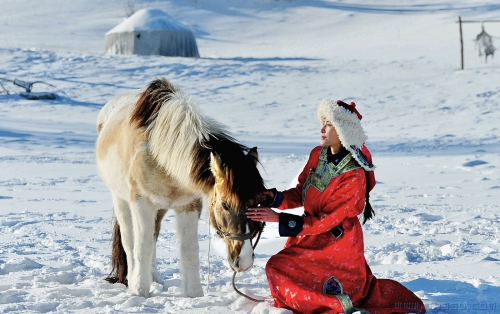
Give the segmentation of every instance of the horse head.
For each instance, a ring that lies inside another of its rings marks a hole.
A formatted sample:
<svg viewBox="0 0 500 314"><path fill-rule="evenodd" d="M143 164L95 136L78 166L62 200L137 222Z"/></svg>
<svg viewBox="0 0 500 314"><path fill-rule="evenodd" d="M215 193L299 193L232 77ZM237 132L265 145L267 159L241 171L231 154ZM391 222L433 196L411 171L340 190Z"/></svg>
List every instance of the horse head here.
<svg viewBox="0 0 500 314"><path fill-rule="evenodd" d="M245 271L253 265L254 255L251 240L263 229L264 224L247 219L245 213L249 207L256 207L258 203L258 194L264 190L263 180L257 168L258 160L257 148L251 148L247 154L242 153L238 156L220 155L214 152L211 153L210 167L215 179L215 184L213 190L208 196L210 222L217 232L218 236L224 240L227 248L228 260L230 267L237 272Z"/></svg>

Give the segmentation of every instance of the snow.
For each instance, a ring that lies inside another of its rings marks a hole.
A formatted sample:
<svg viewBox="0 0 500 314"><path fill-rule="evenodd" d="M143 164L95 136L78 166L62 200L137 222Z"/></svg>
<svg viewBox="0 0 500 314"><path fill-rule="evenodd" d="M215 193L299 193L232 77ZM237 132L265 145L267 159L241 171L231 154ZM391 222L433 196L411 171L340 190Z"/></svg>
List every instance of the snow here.
<svg viewBox="0 0 500 314"><path fill-rule="evenodd" d="M139 31L154 30L173 30L190 31L190 29L183 25L179 22L164 12L160 10L156 9L141 9L131 16L109 31L107 34L116 33Z"/></svg>
<svg viewBox="0 0 500 314"><path fill-rule="evenodd" d="M258 146L262 165L261 171L269 187L284 189L292 186L310 151L319 141L316 107L323 97L357 102L376 167L377 184L370 197L377 216L364 227L367 260L376 276L400 281L423 299L430 313L500 313L500 88L498 60L479 58L473 39L481 30L481 24L464 24L465 71L461 71L457 20L500 20L500 7L495 1L375 0L314 1L288 0L133 1L137 9L158 8L195 31L201 58L171 58L155 56L112 56L102 54L104 34L125 18L124 1L56 0L41 6L37 0L3 0L0 12L0 78L30 81L41 80L56 86L34 85L33 91L57 93L57 100L28 100L19 96L23 89L1 80L11 95L0 94L0 313L121 313L126 312L197 313L259 313L282 314L291 312L273 308L270 299L260 304L247 300L234 292L222 242L213 238L215 231L210 229L204 212L199 223L201 276L206 296L192 299L182 295L179 268L179 256L174 213L167 213L158 242L158 269L165 282L152 284L152 298L132 297L122 285L113 285L101 280L109 273L110 235L113 219L110 194L96 173L94 150L97 112L113 95L143 87L155 77L165 76L195 97L205 113L228 126L234 136L249 146ZM241 291L259 297L270 298L264 271L266 261L283 246L285 239L279 238L276 225L268 224L257 248L254 267L236 276L237 285ZM500 36L500 23L485 23L485 30L493 36Z"/></svg>

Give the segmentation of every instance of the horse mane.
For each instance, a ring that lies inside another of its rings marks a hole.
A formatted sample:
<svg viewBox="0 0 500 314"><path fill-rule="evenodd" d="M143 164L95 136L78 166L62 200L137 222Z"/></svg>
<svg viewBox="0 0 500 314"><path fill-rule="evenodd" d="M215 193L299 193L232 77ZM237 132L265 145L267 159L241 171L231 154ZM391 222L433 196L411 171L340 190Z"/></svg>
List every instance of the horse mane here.
<svg viewBox="0 0 500 314"><path fill-rule="evenodd" d="M213 153L219 157L225 170L226 189L241 198L248 200L264 189L264 183L256 166L249 167L249 161L244 158L254 158L247 154L249 149L230 136L223 125L202 113L196 101L189 95L176 88L165 78L153 80L139 98L131 117L131 122L145 129L149 137L149 149L156 160L167 172L178 180L183 186L205 191L211 189L215 183L215 179L211 171L210 162L210 154Z"/></svg>
<svg viewBox="0 0 500 314"><path fill-rule="evenodd" d="M146 89L140 96L131 117L131 122L136 122L141 127L147 127L155 118L163 102L170 100L172 94L176 92L176 89L166 78L153 80Z"/></svg>
<svg viewBox="0 0 500 314"><path fill-rule="evenodd" d="M258 162L257 157L247 153L251 150L227 134L220 134L210 135L208 140L203 143L198 149L196 155L196 160L203 161L193 165L192 172L196 181L205 183L211 185L215 184L215 179L211 173L210 168L210 154L214 153L221 163L224 170L222 181L225 183L224 189L234 196L246 201L256 197L257 194L265 189L264 182L256 166ZM233 203L236 205L236 200L232 199Z"/></svg>

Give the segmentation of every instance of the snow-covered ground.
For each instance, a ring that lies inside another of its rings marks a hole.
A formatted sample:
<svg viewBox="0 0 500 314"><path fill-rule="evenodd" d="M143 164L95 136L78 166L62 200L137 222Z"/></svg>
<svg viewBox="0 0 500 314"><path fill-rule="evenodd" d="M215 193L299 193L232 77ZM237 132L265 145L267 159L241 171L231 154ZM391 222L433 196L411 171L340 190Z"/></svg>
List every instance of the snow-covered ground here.
<svg viewBox="0 0 500 314"><path fill-rule="evenodd" d="M205 214L199 224L201 271L206 296L192 299L181 295L178 245L173 214L167 214L158 243L158 270L166 282L152 285L153 297L146 299L130 296L123 285L111 285L102 280L109 273L110 235L113 219L110 195L97 174L94 162L95 122L99 109L115 94L145 86L152 78L164 76L196 97L205 113L227 125L237 139L250 146L259 146L263 174L269 186L284 189L292 185L310 150L319 142L316 106L323 97L357 102L377 168L377 186L370 196L377 216L364 227L367 259L377 277L399 280L423 299L430 313L500 313L500 62L478 57L473 40L482 28L480 24L464 24L465 71L461 71L457 16L465 20L500 20L500 6L496 1L378 0L301 0L119 1L75 0L71 1L3 0L0 5L0 78L45 81L57 87L35 85L34 92L50 91L60 95L56 101L32 101L19 97L20 88L8 82L0 81L12 94L0 94L0 312L119 313L123 312L178 313L290 313L272 307L272 302L255 303L237 295L231 287L231 275L221 241L212 239ZM135 8L159 8L195 30L201 59L190 59L149 56L104 56L104 34L124 19L127 3L133 3ZM277 226L269 223L256 250L255 266L236 277L239 288L250 294L269 297L264 268L267 259L281 248L285 240L278 237ZM500 37L500 23L485 23L485 30L492 35Z"/></svg>

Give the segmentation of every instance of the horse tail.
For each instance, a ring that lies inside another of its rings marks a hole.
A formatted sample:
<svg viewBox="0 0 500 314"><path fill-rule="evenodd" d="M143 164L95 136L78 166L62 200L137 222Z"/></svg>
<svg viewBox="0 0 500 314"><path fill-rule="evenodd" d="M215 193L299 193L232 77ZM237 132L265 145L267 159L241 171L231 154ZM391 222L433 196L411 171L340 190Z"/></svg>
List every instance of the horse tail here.
<svg viewBox="0 0 500 314"><path fill-rule="evenodd" d="M120 228L118 221L115 220L112 237L112 250L111 261L112 269L109 275L104 279L112 284L117 283L121 283L128 286L127 273L127 256L122 243Z"/></svg>

